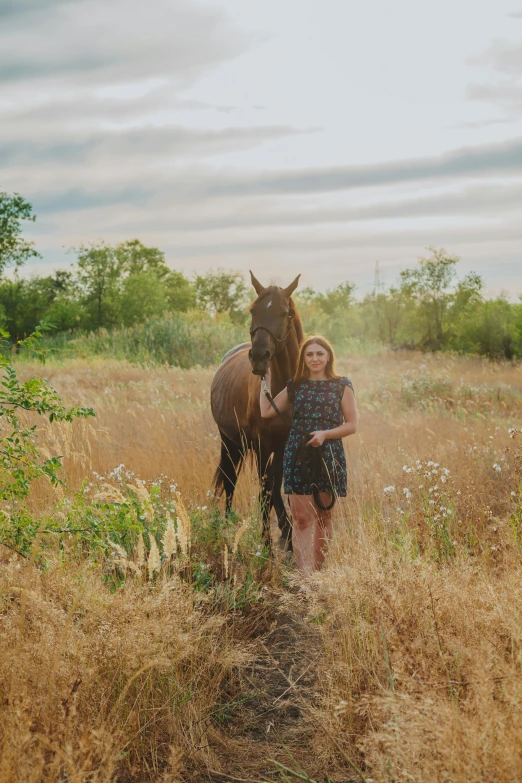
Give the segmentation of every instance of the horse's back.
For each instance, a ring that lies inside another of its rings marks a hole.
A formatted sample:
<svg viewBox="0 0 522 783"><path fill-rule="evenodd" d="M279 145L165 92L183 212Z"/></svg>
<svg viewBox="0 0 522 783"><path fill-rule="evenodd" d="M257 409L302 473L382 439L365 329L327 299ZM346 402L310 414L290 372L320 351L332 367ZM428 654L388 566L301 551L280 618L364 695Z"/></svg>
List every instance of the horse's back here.
<svg viewBox="0 0 522 783"><path fill-rule="evenodd" d="M249 349L251 348L251 342L245 342L234 347L227 352L221 360L221 364L225 363L231 356L242 350Z"/></svg>

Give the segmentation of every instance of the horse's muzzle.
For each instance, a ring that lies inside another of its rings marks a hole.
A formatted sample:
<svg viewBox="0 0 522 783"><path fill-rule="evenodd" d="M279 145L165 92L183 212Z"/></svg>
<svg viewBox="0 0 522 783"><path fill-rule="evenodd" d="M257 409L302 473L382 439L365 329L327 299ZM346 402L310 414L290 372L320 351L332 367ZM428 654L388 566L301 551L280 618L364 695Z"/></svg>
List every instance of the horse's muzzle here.
<svg viewBox="0 0 522 783"><path fill-rule="evenodd" d="M248 356L252 368L252 372L254 375L263 376L267 373L270 364L271 356L270 351L266 350L261 356L253 354L252 350L250 350Z"/></svg>

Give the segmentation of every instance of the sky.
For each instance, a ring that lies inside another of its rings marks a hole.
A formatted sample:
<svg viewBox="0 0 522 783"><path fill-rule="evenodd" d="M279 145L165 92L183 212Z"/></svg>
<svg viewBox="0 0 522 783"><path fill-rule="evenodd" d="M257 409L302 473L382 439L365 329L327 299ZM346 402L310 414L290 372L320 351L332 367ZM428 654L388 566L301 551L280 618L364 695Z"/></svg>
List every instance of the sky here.
<svg viewBox="0 0 522 783"><path fill-rule="evenodd" d="M43 258L26 266L24 274L46 274L74 263L74 246L103 241L113 243L134 238L164 250L169 265L190 275L212 269L253 270L261 282L285 284L302 272L302 284L323 290L350 279L362 297L373 288L376 267L387 285L434 245L460 257L460 273L479 272L489 294L522 294L522 0L439 0L435 3L406 0L261 0L0 0L0 190L21 193L32 203L38 220L26 229Z"/></svg>

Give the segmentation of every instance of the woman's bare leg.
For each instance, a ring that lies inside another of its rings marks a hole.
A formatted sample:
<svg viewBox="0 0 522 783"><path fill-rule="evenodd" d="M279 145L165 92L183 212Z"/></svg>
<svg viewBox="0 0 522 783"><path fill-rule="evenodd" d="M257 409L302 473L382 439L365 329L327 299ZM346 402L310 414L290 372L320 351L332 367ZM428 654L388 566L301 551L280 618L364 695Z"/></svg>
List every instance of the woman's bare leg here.
<svg viewBox="0 0 522 783"><path fill-rule="evenodd" d="M297 566L302 573L307 574L314 570L314 533L317 517L317 512L311 495L296 495L292 494L289 496L292 515L292 538L293 550Z"/></svg>
<svg viewBox="0 0 522 783"><path fill-rule="evenodd" d="M314 570L320 570L322 566L331 541L333 533L332 518L332 512L319 509L314 505L315 512L314 531ZM320 495L323 505L328 505L331 499L330 495L325 492Z"/></svg>

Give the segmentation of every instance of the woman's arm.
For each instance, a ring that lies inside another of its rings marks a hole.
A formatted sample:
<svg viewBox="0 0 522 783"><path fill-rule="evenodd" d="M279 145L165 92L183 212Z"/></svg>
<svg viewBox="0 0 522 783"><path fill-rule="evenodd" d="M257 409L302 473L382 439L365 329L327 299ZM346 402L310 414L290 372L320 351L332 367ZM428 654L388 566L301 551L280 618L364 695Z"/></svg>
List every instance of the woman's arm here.
<svg viewBox="0 0 522 783"><path fill-rule="evenodd" d="M264 394L264 387L262 381L260 395L260 402L261 418L272 418L278 415L277 414ZM289 409L291 405L286 386L274 399L274 401L281 413ZM265 382L269 392L271 379L270 371L269 369L265 377Z"/></svg>
<svg viewBox="0 0 522 783"><path fill-rule="evenodd" d="M343 424L331 430L319 431L314 432L312 437L308 444L317 447L321 446L326 439L339 439L354 434L357 428L357 412L355 402L355 396L353 391L349 386L345 386L341 402L341 409L345 420Z"/></svg>

